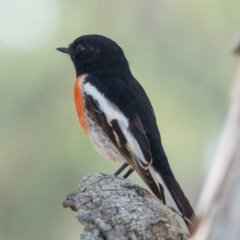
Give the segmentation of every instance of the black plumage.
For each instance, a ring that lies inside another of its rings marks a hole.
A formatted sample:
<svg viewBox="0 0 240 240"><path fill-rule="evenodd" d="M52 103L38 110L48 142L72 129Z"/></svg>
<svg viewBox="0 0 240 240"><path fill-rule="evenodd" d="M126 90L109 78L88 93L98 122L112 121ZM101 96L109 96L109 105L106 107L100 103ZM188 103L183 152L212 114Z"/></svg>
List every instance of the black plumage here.
<svg viewBox="0 0 240 240"><path fill-rule="evenodd" d="M128 121L128 126L126 130L130 132L138 144L145 159L140 158L133 149L129 148L129 142L118 119L113 119L109 120L100 103L92 96L84 91L84 85L83 86L83 94L85 106L89 116L103 131L126 161L136 171L157 197L161 198L161 194L158 187L151 174L150 169L155 173L160 175L179 209L183 215L190 219L194 215L194 211L172 172L166 155L163 148L153 108L143 88L133 76L130 70L128 62L124 55L123 50L113 41L103 36L97 35L88 35L78 38L66 48L58 49L70 55L75 67L77 76L85 75L84 84L89 83L100 93L102 97L111 103Z"/></svg>

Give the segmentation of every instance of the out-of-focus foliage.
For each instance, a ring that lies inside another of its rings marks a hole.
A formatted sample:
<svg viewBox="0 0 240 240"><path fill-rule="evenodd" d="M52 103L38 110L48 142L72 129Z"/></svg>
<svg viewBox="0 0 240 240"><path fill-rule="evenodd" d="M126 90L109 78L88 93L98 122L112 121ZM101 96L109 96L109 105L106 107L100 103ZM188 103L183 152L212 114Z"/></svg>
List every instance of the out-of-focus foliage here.
<svg viewBox="0 0 240 240"><path fill-rule="evenodd" d="M62 208L61 203L67 194L76 190L78 183L84 175L97 172L113 173L119 166L106 162L95 152L79 126L73 102L73 87L75 79L75 72L68 56L58 53L54 48L68 45L73 39L81 35L93 33L101 34L113 39L124 49L134 75L144 87L150 98L155 110L164 146L174 173L192 202L196 204L200 187L213 156L227 109L229 89L234 70L235 60L230 54L229 47L234 35L240 26L239 11L240 1L199 0L195 1L186 0L180 1L117 1L107 0L37 1L46 4L39 8L25 0L25 5L14 5L10 1L4 0L0 2L1 14L1 25L7 33L0 33L1 66L0 109L0 203L0 239L5 240L17 239L21 240L32 239L79 239L80 226L70 211ZM140 183L136 173L131 179ZM45 22L39 27L42 19L48 19L49 23ZM5 15L12 17L3 22ZM24 25L23 17L29 25ZM47 10L40 14L39 9ZM19 18L13 12L19 14Z"/></svg>

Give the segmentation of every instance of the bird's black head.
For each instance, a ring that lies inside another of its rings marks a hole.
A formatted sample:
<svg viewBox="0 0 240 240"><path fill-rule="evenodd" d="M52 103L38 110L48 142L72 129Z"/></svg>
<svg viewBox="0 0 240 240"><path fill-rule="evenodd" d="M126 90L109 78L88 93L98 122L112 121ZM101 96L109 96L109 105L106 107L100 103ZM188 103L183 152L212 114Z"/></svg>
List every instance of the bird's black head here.
<svg viewBox="0 0 240 240"><path fill-rule="evenodd" d="M114 72L115 71L126 72L130 72L128 63L124 55L123 51L115 42L108 38L100 35L85 35L78 38L71 43L68 48L56 48L60 51L69 54L74 64L76 70L77 76L86 73L94 73L96 74L105 72L105 74Z"/></svg>

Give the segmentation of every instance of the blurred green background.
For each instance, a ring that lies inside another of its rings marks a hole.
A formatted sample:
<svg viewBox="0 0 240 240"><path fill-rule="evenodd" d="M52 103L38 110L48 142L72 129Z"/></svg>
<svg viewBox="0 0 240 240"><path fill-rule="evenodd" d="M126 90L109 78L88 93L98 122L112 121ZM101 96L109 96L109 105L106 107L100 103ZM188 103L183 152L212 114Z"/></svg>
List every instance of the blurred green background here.
<svg viewBox="0 0 240 240"><path fill-rule="evenodd" d="M164 146L174 173L192 203L196 206L201 187L215 151L228 106L229 90L233 76L236 59L231 55L229 46L240 25L239 11L240 1L236 0L228 1L213 0L151 1L73 0L69 1L57 0L0 0L0 48L1 52L0 121L0 236L0 240L25 239L79 239L80 225L74 217L74 213L67 209L63 209L61 204L67 194L77 189L78 183L84 175L99 172L113 173L119 167L102 159L93 149L80 127L73 102L73 88L75 80L75 72L69 57L56 51L56 47L66 46L74 39L81 35L94 33L104 35L114 40L124 49L134 75L144 87L150 98L155 110ZM142 185L135 173L130 179Z"/></svg>

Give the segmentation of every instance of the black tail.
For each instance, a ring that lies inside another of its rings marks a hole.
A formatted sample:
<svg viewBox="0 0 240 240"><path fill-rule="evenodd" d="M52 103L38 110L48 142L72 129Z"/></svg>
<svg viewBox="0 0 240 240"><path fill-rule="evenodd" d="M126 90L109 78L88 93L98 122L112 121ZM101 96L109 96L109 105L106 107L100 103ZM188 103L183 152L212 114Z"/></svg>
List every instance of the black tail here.
<svg viewBox="0 0 240 240"><path fill-rule="evenodd" d="M190 219L195 216L194 210L193 209L189 201L182 190L179 184L175 178L173 174L172 173L170 177L168 174L168 176L163 173L161 176L172 197L181 213L189 219Z"/></svg>
<svg viewBox="0 0 240 240"><path fill-rule="evenodd" d="M185 195L179 184L175 178L173 172L172 172L166 155L161 144L159 147L159 143L153 141L152 143L153 151L153 159L152 166L157 178L157 179L162 180L158 178L161 177L163 181L171 195L179 210L182 214L190 220L191 219L195 218L195 214L193 209L189 201ZM189 224L187 222L185 223L189 226L187 227L190 228Z"/></svg>

